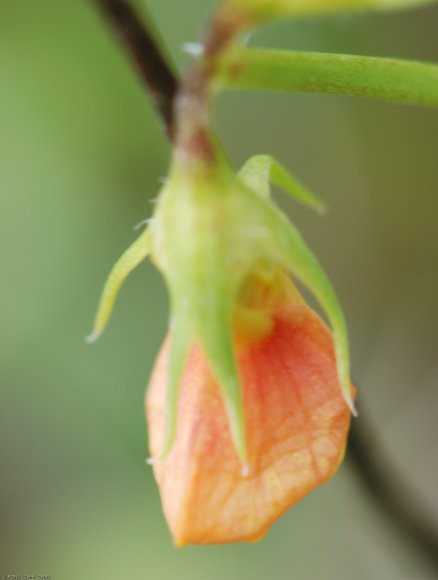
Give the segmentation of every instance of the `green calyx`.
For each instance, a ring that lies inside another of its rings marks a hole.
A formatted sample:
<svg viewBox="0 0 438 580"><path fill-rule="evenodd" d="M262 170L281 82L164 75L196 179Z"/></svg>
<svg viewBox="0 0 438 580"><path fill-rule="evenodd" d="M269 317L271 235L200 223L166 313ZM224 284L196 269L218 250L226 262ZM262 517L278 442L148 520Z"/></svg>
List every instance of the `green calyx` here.
<svg viewBox="0 0 438 580"><path fill-rule="evenodd" d="M248 457L243 401L235 353L233 319L242 289L247 292L253 272L260 272L260 264L268 266L268 272L289 271L296 275L319 300L332 326L340 385L346 401L354 412L351 396L347 334L342 312L333 290L324 272L296 229L268 197L270 180L310 208L321 210L323 204L296 180L273 158L265 155L253 157L243 167L238 177L219 153L214 164L199 163L190 166L175 159L170 176L160 194L150 225L116 263L106 282L91 338L97 338L106 325L118 292L126 276L149 254L164 276L171 295L171 344L168 365L166 430L160 456L156 459L164 458L171 449L176 436L179 390L190 345L195 342L200 345L221 391L229 421L231 438L246 473Z"/></svg>
<svg viewBox="0 0 438 580"><path fill-rule="evenodd" d="M312 193L300 182L282 165L274 158L268 155L255 155L248 160L243 166L239 172L239 177L248 188L253 190L263 197L270 198L270 183L275 185L287 193L298 202L320 213L325 213L326 209L325 203Z"/></svg>

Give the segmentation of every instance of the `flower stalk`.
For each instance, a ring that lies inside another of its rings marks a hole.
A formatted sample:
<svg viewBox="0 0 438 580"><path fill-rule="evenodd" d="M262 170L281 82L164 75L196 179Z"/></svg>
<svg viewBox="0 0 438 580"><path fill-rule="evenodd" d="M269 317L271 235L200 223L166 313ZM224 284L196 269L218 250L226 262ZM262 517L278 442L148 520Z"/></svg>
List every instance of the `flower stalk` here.
<svg viewBox="0 0 438 580"><path fill-rule="evenodd" d="M433 3L436 0L226 0L227 5L234 8L242 11L251 18L253 24L260 24L276 18L297 18L313 16L318 16L341 12L357 12L373 10L376 11L389 11L406 9L410 9Z"/></svg>
<svg viewBox="0 0 438 580"><path fill-rule="evenodd" d="M423 106L438 107L438 65L429 63L384 58L311 52L301 52L235 47L223 56L215 81L220 89L328 93L362 97Z"/></svg>

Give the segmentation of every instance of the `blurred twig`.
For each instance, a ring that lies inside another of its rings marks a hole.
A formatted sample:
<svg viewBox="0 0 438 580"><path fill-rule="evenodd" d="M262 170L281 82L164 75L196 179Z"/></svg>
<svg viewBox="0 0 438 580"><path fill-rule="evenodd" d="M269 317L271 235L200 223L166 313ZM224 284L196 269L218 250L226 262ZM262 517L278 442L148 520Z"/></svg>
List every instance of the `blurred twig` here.
<svg viewBox="0 0 438 580"><path fill-rule="evenodd" d="M106 18L129 54L146 86L159 115L163 121L168 136L172 141L174 133L174 119L173 106L178 87L177 77L173 73L148 25L128 0L92 0Z"/></svg>
<svg viewBox="0 0 438 580"><path fill-rule="evenodd" d="M395 467L385 455L381 445L366 417L366 413L362 411L359 418L353 422L350 437L347 457L355 470L365 490L379 506L397 530L415 545L429 561L434 570L438 569L438 532L428 516L427 510L420 500L419 496L398 473Z"/></svg>

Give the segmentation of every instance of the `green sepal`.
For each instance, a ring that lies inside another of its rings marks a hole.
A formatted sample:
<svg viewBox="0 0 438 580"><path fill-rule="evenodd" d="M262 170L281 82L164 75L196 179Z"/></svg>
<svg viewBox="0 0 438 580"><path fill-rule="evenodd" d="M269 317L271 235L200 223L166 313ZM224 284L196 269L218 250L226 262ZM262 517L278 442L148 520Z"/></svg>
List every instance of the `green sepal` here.
<svg viewBox="0 0 438 580"><path fill-rule="evenodd" d="M111 315L115 301L122 285L130 272L144 260L150 252L151 246L151 237L149 229L145 229L132 245L124 252L114 265L105 283L101 296L96 316L92 333L86 337L86 342L92 343L97 340L105 328Z"/></svg>
<svg viewBox="0 0 438 580"><path fill-rule="evenodd" d="M327 315L333 333L337 370L341 391L353 415L357 415L352 396L347 328L343 312L334 290L328 278L316 257L310 249L295 226L275 207L270 206L270 220L272 224L272 229L276 232L278 248L283 257L285 264L292 272L313 294Z"/></svg>
<svg viewBox="0 0 438 580"><path fill-rule="evenodd" d="M167 383L165 433L161 451L158 459L165 459L172 447L176 437L178 404L182 377L187 357L191 342L190 325L190 320L185 310L181 309L175 308L171 325L171 333Z"/></svg>
<svg viewBox="0 0 438 580"><path fill-rule="evenodd" d="M229 422L230 432L234 447L242 464L242 474L248 473L248 457L242 391L233 347L231 319L232 315L232 303L226 299L226 293L221 292L221 284L209 288L199 311L199 321L197 331L197 335L214 377L219 385Z"/></svg>
<svg viewBox="0 0 438 580"><path fill-rule="evenodd" d="M174 325L179 325L181 309L184 313L185 332L189 334L190 340L201 348L220 391L228 419L232 442L242 465L242 473L247 473L247 453L244 414L241 387L233 348L232 325L233 306L240 282L251 262L255 244L239 244L241 215L246 215L247 204L242 208L239 191L246 188L224 167L214 176L201 172L193 177L185 167L178 166L160 196L152 226L154 240L153 255L154 261L162 271L171 294L175 315ZM170 451L176 430L176 414L181 368L175 355L175 370L171 370L168 387L167 412L168 416L167 433L164 453ZM181 346L182 336L178 341L177 353L186 348Z"/></svg>
<svg viewBox="0 0 438 580"><path fill-rule="evenodd" d="M326 207L323 201L313 194L299 181L281 164L272 156L260 154L262 155L256 155L247 160L239 172L239 176L245 185L258 193L263 197L267 198L270 194L270 182L278 187L287 193L293 198L302 204L319 212L324 214Z"/></svg>

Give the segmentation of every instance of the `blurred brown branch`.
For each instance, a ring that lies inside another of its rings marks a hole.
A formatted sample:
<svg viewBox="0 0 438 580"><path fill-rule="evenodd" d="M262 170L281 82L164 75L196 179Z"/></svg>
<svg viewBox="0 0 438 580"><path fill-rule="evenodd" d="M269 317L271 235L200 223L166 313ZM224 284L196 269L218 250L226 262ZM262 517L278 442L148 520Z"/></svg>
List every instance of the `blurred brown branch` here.
<svg viewBox="0 0 438 580"><path fill-rule="evenodd" d="M151 31L149 26L128 0L92 0L104 16L130 56L140 76L145 83L152 100L164 124L167 135L172 141L174 133L174 119L173 106L178 87L178 81Z"/></svg>
<svg viewBox="0 0 438 580"><path fill-rule="evenodd" d="M368 493L381 509L383 513L391 522L399 533L412 542L415 547L426 557L434 570L438 570L438 531L429 517L427 510L416 492L398 474L390 459L385 456L381 443L376 436L361 406L362 411L359 418L353 422L350 434L347 457L354 469L366 493Z"/></svg>

